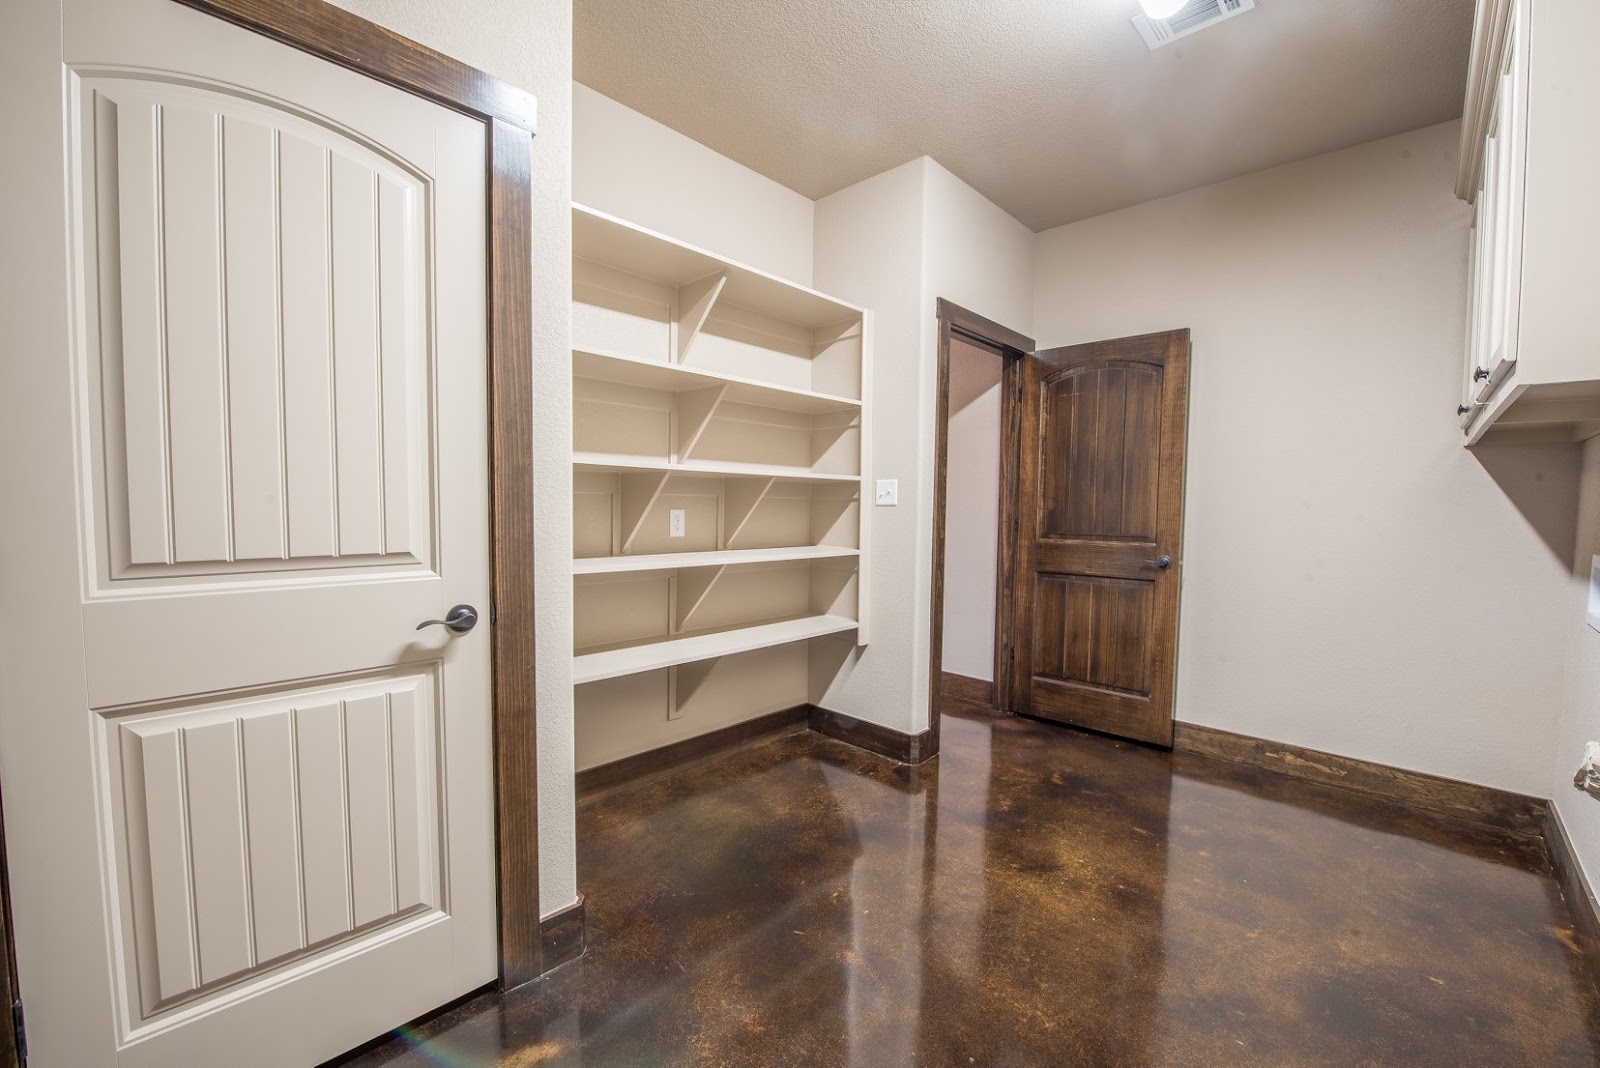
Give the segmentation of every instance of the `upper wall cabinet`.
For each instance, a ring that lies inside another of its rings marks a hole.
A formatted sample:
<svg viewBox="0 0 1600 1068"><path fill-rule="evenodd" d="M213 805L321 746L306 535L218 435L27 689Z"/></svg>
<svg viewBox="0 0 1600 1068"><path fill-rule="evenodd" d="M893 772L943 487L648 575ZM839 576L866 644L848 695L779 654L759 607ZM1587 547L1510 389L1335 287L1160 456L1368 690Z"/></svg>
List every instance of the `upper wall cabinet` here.
<svg viewBox="0 0 1600 1068"><path fill-rule="evenodd" d="M1474 206L1464 392L1458 411L1467 442L1547 443L1583 440L1600 432L1600 333L1594 321L1600 277L1594 266L1594 250L1600 243L1600 198L1593 186L1600 169L1600 64L1595 64L1590 43L1600 31L1600 4L1592 0L1479 0L1465 106L1457 194Z"/></svg>

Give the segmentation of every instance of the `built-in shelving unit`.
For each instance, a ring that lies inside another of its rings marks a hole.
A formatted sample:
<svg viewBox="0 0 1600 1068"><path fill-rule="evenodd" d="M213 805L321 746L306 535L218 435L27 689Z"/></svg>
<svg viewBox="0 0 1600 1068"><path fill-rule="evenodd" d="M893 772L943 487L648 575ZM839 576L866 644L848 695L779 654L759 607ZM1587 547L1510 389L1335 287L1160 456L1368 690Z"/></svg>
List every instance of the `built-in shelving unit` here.
<svg viewBox="0 0 1600 1068"><path fill-rule="evenodd" d="M586 207L573 207L574 605L579 765L586 766L808 700L813 681L867 639L864 559L868 551L864 496L871 315L862 309ZM702 722L669 725L690 712Z"/></svg>

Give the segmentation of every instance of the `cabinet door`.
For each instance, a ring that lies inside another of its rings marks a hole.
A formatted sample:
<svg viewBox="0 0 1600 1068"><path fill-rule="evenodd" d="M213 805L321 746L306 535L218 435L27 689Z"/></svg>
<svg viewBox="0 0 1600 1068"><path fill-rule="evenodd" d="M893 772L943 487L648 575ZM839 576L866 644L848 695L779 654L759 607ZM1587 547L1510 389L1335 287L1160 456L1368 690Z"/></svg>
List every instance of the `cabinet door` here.
<svg viewBox="0 0 1600 1068"><path fill-rule="evenodd" d="M1485 150L1482 182L1475 204L1474 249L1471 281L1473 310L1468 329L1467 404L1484 404L1516 365L1521 282L1523 178L1525 135L1525 52L1519 4L1513 10Z"/></svg>

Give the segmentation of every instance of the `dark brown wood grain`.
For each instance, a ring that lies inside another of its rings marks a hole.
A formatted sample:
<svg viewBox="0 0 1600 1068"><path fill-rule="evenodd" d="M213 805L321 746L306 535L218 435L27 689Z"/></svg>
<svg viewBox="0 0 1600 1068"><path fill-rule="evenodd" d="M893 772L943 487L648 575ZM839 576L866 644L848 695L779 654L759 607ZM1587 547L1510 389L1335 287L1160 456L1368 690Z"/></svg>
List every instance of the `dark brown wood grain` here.
<svg viewBox="0 0 1600 1068"><path fill-rule="evenodd" d="M930 731L929 756L938 751L943 680L942 651L943 646L948 480L948 429L950 398L950 368L952 339L959 337L994 352L1003 360L1002 385L1001 497L998 508L998 545L995 649L996 695L1007 695L1011 688L1010 622L1013 617L1014 538L1019 447L1017 407L1022 359L1035 345L1031 339L940 297L936 302L938 337L935 427L935 478L933 508L933 545L929 672ZM1007 708L1005 701L993 702Z"/></svg>
<svg viewBox="0 0 1600 1068"><path fill-rule="evenodd" d="M1530 837L1544 834L1550 806L1546 800L1489 787L1194 724L1177 722L1174 749L1243 764L1273 770L1292 777L1359 792L1484 827Z"/></svg>
<svg viewBox="0 0 1600 1068"><path fill-rule="evenodd" d="M541 954L544 970L547 972L582 955L586 945L586 915L584 898L581 894L575 903L540 920Z"/></svg>
<svg viewBox="0 0 1600 1068"><path fill-rule="evenodd" d="M752 744L757 744L806 728L810 706L802 704L736 723L696 736L578 772L576 778L578 800L582 803L620 788L653 780L689 764L711 757L723 755Z"/></svg>
<svg viewBox="0 0 1600 1068"><path fill-rule="evenodd" d="M392 86L485 121L488 145L488 337L491 480L493 694L500 986L510 990L542 973L538 877L533 505L532 141L537 108L532 94L321 0L176 0Z"/></svg>
<svg viewBox="0 0 1600 1068"><path fill-rule="evenodd" d="M941 697L947 701L957 701L985 707L992 707L994 703L995 686L992 682L944 671L941 678Z"/></svg>
<svg viewBox="0 0 1600 1068"><path fill-rule="evenodd" d="M541 957L539 927L535 648L537 633L534 606L534 504L531 142L525 130L498 118L490 120L489 226L491 297L490 322L490 365L494 673L497 863L502 989L510 989L534 979L545 970Z"/></svg>
<svg viewBox="0 0 1600 1068"><path fill-rule="evenodd" d="M447 107L483 119L497 119L530 134L536 131L536 100L531 93L322 0L176 0L183 3Z"/></svg>
<svg viewBox="0 0 1600 1068"><path fill-rule="evenodd" d="M1555 804L1548 804L1544 821L1543 836L1547 856L1560 891L1573 917L1577 946L1582 955L1589 982L1600 991L1600 911L1576 857L1571 841Z"/></svg>
<svg viewBox="0 0 1600 1068"><path fill-rule="evenodd" d="M936 737L931 729L913 735L812 704L808 708L808 727L813 731L904 764L921 764L936 755Z"/></svg>
<svg viewBox="0 0 1600 1068"><path fill-rule="evenodd" d="M1019 423L1020 452L1010 621L1012 709L1158 745L1172 745L1178 613L1182 558L1183 504L1190 343L1188 331L1182 330L1037 352L1023 361ZM1162 555L1173 560L1168 571L1154 566Z"/></svg>

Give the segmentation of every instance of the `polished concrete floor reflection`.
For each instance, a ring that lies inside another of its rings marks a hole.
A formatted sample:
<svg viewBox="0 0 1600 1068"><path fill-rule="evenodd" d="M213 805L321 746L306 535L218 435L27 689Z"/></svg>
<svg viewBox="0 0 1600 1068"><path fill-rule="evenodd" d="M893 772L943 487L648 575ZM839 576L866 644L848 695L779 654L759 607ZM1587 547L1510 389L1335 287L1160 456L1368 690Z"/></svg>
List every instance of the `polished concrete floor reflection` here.
<svg viewBox="0 0 1600 1068"><path fill-rule="evenodd" d="M1352 795L1196 757L1175 756L1020 719L947 714L940 759L919 769L899 767L815 734L801 733L590 802L579 811L580 883L588 895L589 953L521 993L477 998L353 1062L358 1065L819 1066L1075 1066L1103 1068L1170 1066L1544 1068L1600 1064L1600 1008L1572 942L1571 920L1535 844L1498 839Z"/></svg>

